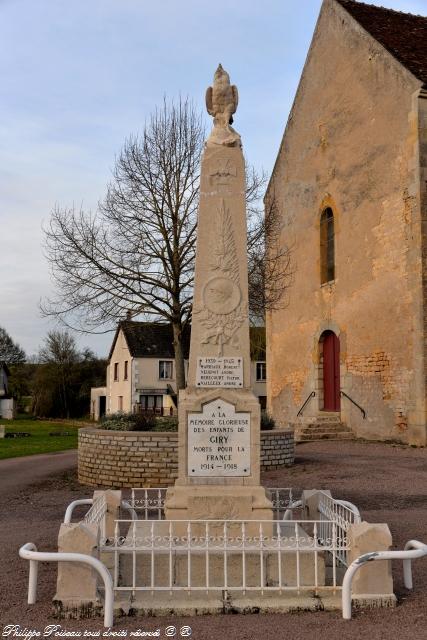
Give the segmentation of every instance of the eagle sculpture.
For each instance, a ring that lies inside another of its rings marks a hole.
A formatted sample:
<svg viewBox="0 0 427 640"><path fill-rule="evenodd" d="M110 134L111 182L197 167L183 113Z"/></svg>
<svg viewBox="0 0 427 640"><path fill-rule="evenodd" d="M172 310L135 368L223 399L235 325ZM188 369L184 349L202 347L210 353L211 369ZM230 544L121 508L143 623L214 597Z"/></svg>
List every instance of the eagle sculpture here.
<svg viewBox="0 0 427 640"><path fill-rule="evenodd" d="M236 111L238 103L238 93L236 85L230 85L230 79L229 75L223 68L220 63L214 75L213 87L209 87L206 92L206 105L208 113L214 117L214 126L220 126L227 127L233 123L233 115Z"/></svg>

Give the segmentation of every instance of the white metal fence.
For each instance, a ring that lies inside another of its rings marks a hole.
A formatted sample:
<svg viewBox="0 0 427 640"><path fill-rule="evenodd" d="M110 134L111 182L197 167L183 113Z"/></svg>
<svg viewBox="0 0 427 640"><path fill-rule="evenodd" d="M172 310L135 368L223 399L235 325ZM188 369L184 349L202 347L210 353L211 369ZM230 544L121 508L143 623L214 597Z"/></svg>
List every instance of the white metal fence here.
<svg viewBox="0 0 427 640"><path fill-rule="evenodd" d="M320 492L318 508L320 516L319 538L321 545L323 540L328 540L331 536L333 528L336 532L338 541L346 540L349 527L354 524L362 522L359 511L351 502L334 499L325 492ZM347 545L342 545L337 555L338 560L345 568L348 564L347 559Z"/></svg>
<svg viewBox="0 0 427 640"><path fill-rule="evenodd" d="M307 591L317 593L325 590L342 591L343 618L351 618L351 585L354 574L365 564L374 560L403 559L405 587L412 588L411 560L427 556L427 545L413 540L408 542L404 551L389 551L368 553L355 560L344 574L342 565L347 566L348 543L347 534L350 526L361 521L359 510L352 503L334 499L325 492L320 492L317 506L320 520L291 519L296 509L305 508L304 497L300 500L291 488L273 488L266 491L273 504L275 520L164 520L165 489L131 489L131 499L121 501L121 507L131 518L115 520L114 536L106 537L106 516L108 509L104 493L95 499L83 499L72 502L66 510L64 522L71 523L74 508L81 505L92 505L82 521L98 524L101 537L99 551L110 556L107 569L104 563L88 555L76 553L40 553L31 542L20 549L20 556L30 561L28 603L36 601L37 563L41 561L88 563L103 578L105 595L105 626L112 626L113 592L129 592L134 598L137 592L160 592L191 591L220 592L224 598L228 592L258 591L262 596L266 592Z"/></svg>
<svg viewBox="0 0 427 640"><path fill-rule="evenodd" d="M162 487L160 488L132 488L130 498L126 501L130 508L133 509L136 515L137 519L142 520L156 519L160 520L164 519L164 507L167 489L168 488Z"/></svg>
<svg viewBox="0 0 427 640"><path fill-rule="evenodd" d="M319 532L324 523L320 521L263 521L183 520L151 521L117 520L114 536L103 541L100 551L112 554L113 561L113 582L115 591L171 591L258 591L262 593L272 591L334 589L340 588L337 570L339 557L347 551L347 540L338 536L338 527L331 522L330 539L320 539ZM333 557L331 571L326 575L325 551Z"/></svg>
<svg viewBox="0 0 427 640"><path fill-rule="evenodd" d="M87 523L94 523L99 525L100 529L100 533L101 537L105 537L105 516L107 512L107 505L105 497L105 494L101 494L100 496L93 500L92 505L85 515L83 520Z"/></svg>
<svg viewBox="0 0 427 640"><path fill-rule="evenodd" d="M164 519L164 508L167 488L163 487L161 488L132 488L130 498L126 501L128 506L134 510L140 520ZM297 492L291 488L272 488L266 487L266 496L271 500L275 520L283 519L284 513L291 508L300 498L301 492Z"/></svg>
<svg viewBox="0 0 427 640"><path fill-rule="evenodd" d="M346 567L348 550L347 533L351 524L360 521L360 515L356 507L350 503L335 500L326 493L320 491L317 519L308 520L301 494L290 488L266 488L265 490L272 503L274 520L253 521L217 520L165 520L164 510L167 488L132 488L129 496L121 502L120 517L116 520L114 535L106 538L105 525L107 506L104 495L94 500L83 521L99 523L101 538L101 551L110 554L114 588L118 591L129 591L198 590L278 591L327 588L339 589L343 575L342 566ZM85 501L78 501L69 506L67 513L70 522L73 507Z"/></svg>

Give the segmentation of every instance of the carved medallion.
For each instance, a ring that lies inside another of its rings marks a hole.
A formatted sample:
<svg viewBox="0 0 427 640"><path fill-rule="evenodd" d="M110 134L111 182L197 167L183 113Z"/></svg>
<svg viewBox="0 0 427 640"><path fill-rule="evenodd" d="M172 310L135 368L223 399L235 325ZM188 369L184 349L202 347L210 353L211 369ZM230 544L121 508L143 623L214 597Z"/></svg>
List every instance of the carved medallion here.
<svg viewBox="0 0 427 640"><path fill-rule="evenodd" d="M236 309L240 302L241 298L241 292L239 286L230 279L225 277L215 276L206 283L203 292L203 300L207 308L214 313L222 315L230 313Z"/></svg>

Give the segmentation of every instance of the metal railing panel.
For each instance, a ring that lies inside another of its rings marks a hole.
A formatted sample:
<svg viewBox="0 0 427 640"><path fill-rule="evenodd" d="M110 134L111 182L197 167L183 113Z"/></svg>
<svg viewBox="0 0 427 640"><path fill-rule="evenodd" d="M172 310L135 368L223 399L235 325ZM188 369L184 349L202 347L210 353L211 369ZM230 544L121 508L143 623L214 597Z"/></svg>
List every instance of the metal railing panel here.
<svg viewBox="0 0 427 640"><path fill-rule="evenodd" d="M154 520L148 521L116 520L115 537L103 541L100 551L112 553L114 557L114 590L135 592L142 591L238 591L257 590L262 592L267 591L317 590L321 588L338 588L337 574L335 565L332 585L322 584L319 571L325 552L329 552L338 566L338 557L348 551L347 540L337 536L337 527L332 522L330 539L319 540L318 533L319 527L324 525L324 521L232 520ZM307 530L314 530L314 536L308 535Z"/></svg>
<svg viewBox="0 0 427 640"><path fill-rule="evenodd" d="M93 523L99 525L99 529L101 537L104 538L105 536L105 516L107 512L107 505L105 497L105 494L102 494L95 499L94 499L91 507L85 515L83 521L87 523Z"/></svg>
<svg viewBox="0 0 427 640"><path fill-rule="evenodd" d="M361 522L361 518L358 508L348 501L336 500L324 492L320 492L319 504L318 509L320 515L319 538L319 542L326 540L335 535L338 540L346 538L350 526ZM347 554L345 549L337 549L335 553L339 561L343 566L347 566Z"/></svg>

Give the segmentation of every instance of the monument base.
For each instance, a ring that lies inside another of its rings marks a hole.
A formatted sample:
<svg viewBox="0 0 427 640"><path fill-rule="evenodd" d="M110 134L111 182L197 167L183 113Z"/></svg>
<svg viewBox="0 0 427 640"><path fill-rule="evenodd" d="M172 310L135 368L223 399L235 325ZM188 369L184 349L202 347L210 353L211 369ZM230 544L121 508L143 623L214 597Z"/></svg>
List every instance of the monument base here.
<svg viewBox="0 0 427 640"><path fill-rule="evenodd" d="M167 489L165 504L165 515L167 520L251 520L273 520L272 505L260 483L260 402L249 389L201 389L189 387L180 392L179 411L179 475L174 486Z"/></svg>
<svg viewBox="0 0 427 640"><path fill-rule="evenodd" d="M194 486L180 486L170 487L167 491L165 505L165 515L167 520L273 520L272 502L267 498L264 487L246 486L200 485Z"/></svg>

